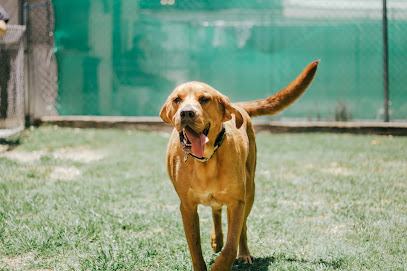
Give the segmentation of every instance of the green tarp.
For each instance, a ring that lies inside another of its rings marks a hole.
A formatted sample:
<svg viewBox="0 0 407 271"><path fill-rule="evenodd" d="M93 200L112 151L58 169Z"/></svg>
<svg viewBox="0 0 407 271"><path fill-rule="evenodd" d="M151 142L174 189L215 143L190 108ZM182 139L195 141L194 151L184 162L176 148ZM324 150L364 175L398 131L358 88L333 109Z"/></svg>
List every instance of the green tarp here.
<svg viewBox="0 0 407 271"><path fill-rule="evenodd" d="M227 95L233 101L253 100L270 96L293 80L309 62L321 59L319 70L311 87L296 104L274 118L302 118L314 120L356 119L383 120L383 90L381 1L369 0L324 1L320 0L236 1L123 0L54 0L56 53L58 64L58 79L59 83L58 110L62 115L102 115L157 116L163 102L176 85L188 81L196 80L205 82ZM407 61L407 2L389 0L389 42L391 119L407 119L406 69Z"/></svg>

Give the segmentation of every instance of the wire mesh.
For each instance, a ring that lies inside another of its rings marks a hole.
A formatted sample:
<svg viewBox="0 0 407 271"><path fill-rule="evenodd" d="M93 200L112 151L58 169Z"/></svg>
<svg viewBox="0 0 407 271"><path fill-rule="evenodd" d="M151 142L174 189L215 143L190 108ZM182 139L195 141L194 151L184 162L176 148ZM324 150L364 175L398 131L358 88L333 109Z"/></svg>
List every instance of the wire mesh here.
<svg viewBox="0 0 407 271"><path fill-rule="evenodd" d="M51 1L46 1L32 0L24 4L27 27L27 50L28 76L28 90L29 96L28 111L31 118L38 118L42 116L48 116L58 114L57 110L58 106L56 99L58 95L58 86L57 65L54 53L54 39L53 35L54 23L54 15Z"/></svg>
<svg viewBox="0 0 407 271"><path fill-rule="evenodd" d="M297 118L316 120L383 120L383 84L382 1L378 0L309 1L293 0L220 1L174 0L124 0L120 1L108 0L60 0L54 1L56 18L55 33L59 83L58 96L49 95L51 107L63 115L115 115L156 116L163 102L174 87L183 82L194 80L206 82L236 101L258 99L271 95L293 80L306 65L313 60L322 59L317 76L309 91L294 105L274 119ZM404 88L407 76L403 76L406 60L407 2L400 0L388 0L389 28L390 119L407 120L407 100Z"/></svg>
<svg viewBox="0 0 407 271"><path fill-rule="evenodd" d="M24 111L24 48L23 39L25 30L25 26L9 25L8 24L6 36L0 36L0 138L4 138L12 135L24 129L25 120Z"/></svg>

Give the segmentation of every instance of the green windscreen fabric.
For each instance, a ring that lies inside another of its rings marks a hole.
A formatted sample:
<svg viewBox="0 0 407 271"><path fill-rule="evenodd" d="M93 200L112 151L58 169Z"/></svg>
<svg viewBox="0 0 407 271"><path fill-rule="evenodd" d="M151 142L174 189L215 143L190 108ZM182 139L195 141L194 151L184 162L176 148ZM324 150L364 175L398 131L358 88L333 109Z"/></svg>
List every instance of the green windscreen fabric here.
<svg viewBox="0 0 407 271"><path fill-rule="evenodd" d="M209 84L229 97L232 102L265 98L275 93L289 83L312 61L321 59L319 69L312 85L300 100L273 119L290 118L317 120L383 119L383 60L381 0L357 0L331 1L271 0L265 1L217 0L195 1L177 0L54 0L55 18L55 48L58 64L58 75L59 89L57 110L63 115L98 115L157 116L166 98L177 85L192 80L201 81ZM407 119L406 78L405 74L407 59L407 2L389 0L389 56L391 119Z"/></svg>

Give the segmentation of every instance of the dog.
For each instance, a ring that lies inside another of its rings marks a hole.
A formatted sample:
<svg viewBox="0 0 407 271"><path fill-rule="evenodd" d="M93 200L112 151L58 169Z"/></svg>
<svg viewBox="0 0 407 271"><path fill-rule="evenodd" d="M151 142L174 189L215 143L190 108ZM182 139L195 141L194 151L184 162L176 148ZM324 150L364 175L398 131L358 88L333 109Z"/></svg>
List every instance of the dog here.
<svg viewBox="0 0 407 271"><path fill-rule="evenodd" d="M311 83L317 70L319 60L309 64L295 80L276 94L266 99L254 101L235 103L231 103L227 97L205 83L194 81L178 85L169 96L161 109L160 116L164 122L174 127L169 142L167 152L167 172L180 199L180 208L185 233L195 271L207 270L202 254L200 239L199 216L196 208L201 204L212 208L213 223L211 233L211 245L215 253L222 251L211 266L212 271L231 269L237 255L239 260L245 263L251 264L253 260L247 244L246 221L254 202L256 154L255 132L251 121L251 117L276 114L298 99ZM227 205L227 214L228 228L226 242L224 248L221 218L223 205Z"/></svg>

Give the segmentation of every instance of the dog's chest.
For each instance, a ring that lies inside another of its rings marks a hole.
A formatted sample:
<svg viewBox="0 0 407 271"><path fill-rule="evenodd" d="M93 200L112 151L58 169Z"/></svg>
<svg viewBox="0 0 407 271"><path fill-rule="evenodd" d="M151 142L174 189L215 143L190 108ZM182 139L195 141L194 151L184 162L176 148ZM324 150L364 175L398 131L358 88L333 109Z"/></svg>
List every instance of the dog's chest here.
<svg viewBox="0 0 407 271"><path fill-rule="evenodd" d="M220 186L221 182L218 175L215 170L212 171L207 171L206 174L202 174L198 176L193 180L192 179L190 193L191 191L192 195L198 203L207 206L218 208L222 206L220 202L221 195L223 195L222 189Z"/></svg>
<svg viewBox="0 0 407 271"><path fill-rule="evenodd" d="M190 191L194 194L194 197L197 202L203 205L215 208L220 208L222 205L217 198L217 197L216 193L206 192L201 192L193 191L194 190Z"/></svg>
<svg viewBox="0 0 407 271"><path fill-rule="evenodd" d="M225 171L219 171L220 166L216 158L214 158L204 163L192 161L190 162L196 162L187 171L183 171L183 173L188 173L184 175L179 179L188 179L187 183L188 183L189 188L187 197L193 202L207 206L215 208L219 208L225 204L224 198L225 192L225 181L223 176Z"/></svg>

